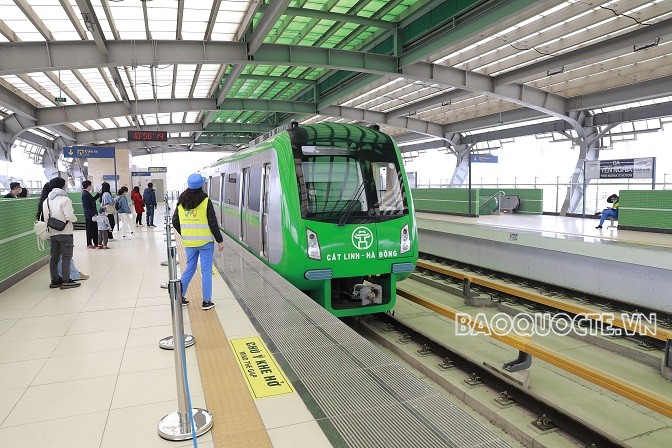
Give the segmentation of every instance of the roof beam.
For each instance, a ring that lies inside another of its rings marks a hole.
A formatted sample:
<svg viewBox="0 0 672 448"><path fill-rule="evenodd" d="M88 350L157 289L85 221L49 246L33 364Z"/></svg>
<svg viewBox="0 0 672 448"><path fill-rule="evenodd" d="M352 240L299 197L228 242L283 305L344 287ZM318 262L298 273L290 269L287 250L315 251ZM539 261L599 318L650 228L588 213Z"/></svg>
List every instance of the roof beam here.
<svg viewBox="0 0 672 448"><path fill-rule="evenodd" d="M97 51L95 44L90 41L22 42L0 43L0 76L14 74L75 69L140 65L197 64L218 64L224 61L234 64L288 65L293 66L320 67L383 74L397 73L397 58L391 56L370 54L363 52L296 46L265 44L260 47L253 60L248 60L247 44L243 42L199 41L131 40L106 41L107 55Z"/></svg>
<svg viewBox="0 0 672 448"><path fill-rule="evenodd" d="M586 110L617 105L672 95L672 76L671 76L651 80L584 95L572 98L567 100L566 108L568 111L577 110Z"/></svg>
<svg viewBox="0 0 672 448"><path fill-rule="evenodd" d="M266 8L256 28L253 32L247 47L247 54L248 58L252 58L262 44L266 37L289 4L290 0L273 0ZM220 88L217 97L217 103L221 104L224 100L237 80L245 68L245 64L234 64L225 81Z"/></svg>
<svg viewBox="0 0 672 448"><path fill-rule="evenodd" d="M0 106L1 106L15 113L32 120L36 120L37 110L34 106L23 99L2 85L0 83Z"/></svg>
<svg viewBox="0 0 672 448"><path fill-rule="evenodd" d="M183 137L169 138L167 142L123 142L115 143L114 147L118 149L126 149L135 150L147 148L147 149L165 148L173 146L187 145L187 146L199 142L195 142L193 136ZM242 138L238 137L239 138L231 138L229 143L223 143L220 145L247 145L250 141L249 137ZM217 149L212 145L207 145L213 150ZM199 145L195 145L193 150L198 150Z"/></svg>
<svg viewBox="0 0 672 448"><path fill-rule="evenodd" d="M433 64L419 62L405 67L400 70L403 76L412 79L449 86L475 93L521 105L558 118L567 121L581 138L585 137L585 131L579 122L567 116L565 98L555 94L521 84L514 83L495 86L492 77L456 68Z"/></svg>
<svg viewBox="0 0 672 448"><path fill-rule="evenodd" d="M27 2L26 0L14 0L15 3L28 19L35 27L38 30L45 40L50 41L54 41L53 37L51 33L44 23L33 9Z"/></svg>
<svg viewBox="0 0 672 448"><path fill-rule="evenodd" d="M407 105L391 111L387 112L388 116L394 117L397 116L409 116L440 104L442 106L471 95L472 93L457 89L452 91L430 97L426 99L411 103Z"/></svg>
<svg viewBox="0 0 672 448"><path fill-rule="evenodd" d="M341 106L328 106L320 109L317 113L320 115L343 118L390 126L398 128L405 129L419 133L436 137L443 138L444 134L443 130L444 126L441 124L405 117L388 117L386 113L376 111L352 108Z"/></svg>
<svg viewBox="0 0 672 448"><path fill-rule="evenodd" d="M396 24L397 23L355 15L337 13L313 9L288 7L284 12L285 15L294 16L314 18L345 23L353 23L373 27L392 30L396 28ZM265 4L262 4L260 10L265 11L269 7Z"/></svg>
<svg viewBox="0 0 672 448"><path fill-rule="evenodd" d="M168 133L191 132L203 129L200 123L174 123L172 124L164 124L140 126L140 129L133 127L111 128L79 132L75 133L76 144L80 144L100 142L119 139L127 139L128 131L154 131L158 129Z"/></svg>
<svg viewBox="0 0 672 448"><path fill-rule="evenodd" d="M499 113L487 115L461 121L455 122L445 125L445 133L468 132L480 129L488 128L504 124L508 124L544 118L548 118L548 116L535 110L524 108L520 108Z"/></svg>
<svg viewBox="0 0 672 448"><path fill-rule="evenodd" d="M268 132L276 128L276 125L253 123L209 123L202 132L224 133L243 132L254 132L261 133Z"/></svg>
<svg viewBox="0 0 672 448"><path fill-rule="evenodd" d="M174 99L142 100L131 102L131 113L135 115L177 113L199 111L227 110L236 111L261 111L291 113L316 114L315 104L289 101L284 101L253 99L229 99L222 105L217 107L214 99L209 98L191 99ZM105 103L83 104L78 105L42 108L36 111L38 122L35 126L46 126L54 124L76 122L101 118L109 118L126 115L128 111L122 102L107 102Z"/></svg>
<svg viewBox="0 0 672 448"><path fill-rule="evenodd" d="M299 78L293 78L278 76L257 75L247 74L241 74L238 79L245 80L262 81L281 82L285 82L301 84L314 85L318 82L316 81L307 79Z"/></svg>
<svg viewBox="0 0 672 448"><path fill-rule="evenodd" d="M221 136L215 136L201 135L194 143L207 143L215 145L245 144L247 144L252 140L263 133L260 133L255 135Z"/></svg>
<svg viewBox="0 0 672 448"><path fill-rule="evenodd" d="M638 28L631 32L613 37L607 40L590 45L519 68L499 75L494 78L495 85L504 84L537 76L541 74L545 74L550 70L555 70L561 67L566 69L584 66L621 54L633 52L633 45L659 38L666 40L672 35L672 17L648 26Z"/></svg>

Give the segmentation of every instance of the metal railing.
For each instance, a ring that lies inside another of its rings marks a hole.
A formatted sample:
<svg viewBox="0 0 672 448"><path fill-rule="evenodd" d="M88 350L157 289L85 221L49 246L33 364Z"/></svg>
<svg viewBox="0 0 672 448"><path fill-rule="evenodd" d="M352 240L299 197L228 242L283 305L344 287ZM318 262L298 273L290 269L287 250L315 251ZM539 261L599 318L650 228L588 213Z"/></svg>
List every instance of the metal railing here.
<svg viewBox="0 0 672 448"><path fill-rule="evenodd" d="M517 176L511 181L497 178L494 183L483 178L478 182L472 182L472 188L532 188L544 190L543 201L543 212L559 213L566 197L570 194L572 187L583 187L583 183L573 183L569 181L563 181L562 177L558 176L553 180L540 181L540 177L534 177L532 181L519 182ZM585 212L580 204L575 213L584 213L589 216L605 209L607 196L622 190L651 190L651 179L628 179L621 182L592 182L587 186L586 195L586 207ZM440 179L436 182L418 183L418 188L457 188L450 185L450 179ZM664 182L656 182L655 190L672 190L672 175L664 174ZM466 188L465 184L458 188Z"/></svg>
<svg viewBox="0 0 672 448"><path fill-rule="evenodd" d="M496 198L500 198L497 201L498 213L501 214L501 202L506 193L505 192L500 190L500 191L489 197L482 203L479 206L479 210L487 204L492 200Z"/></svg>

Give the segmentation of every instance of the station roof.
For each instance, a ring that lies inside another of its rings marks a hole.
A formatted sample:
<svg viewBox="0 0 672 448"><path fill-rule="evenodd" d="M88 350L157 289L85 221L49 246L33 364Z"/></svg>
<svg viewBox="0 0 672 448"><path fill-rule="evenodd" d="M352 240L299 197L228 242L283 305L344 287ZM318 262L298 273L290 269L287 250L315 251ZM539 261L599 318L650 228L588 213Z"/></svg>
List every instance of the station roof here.
<svg viewBox="0 0 672 448"><path fill-rule="evenodd" d="M39 136L39 141L61 139L64 144L111 144L132 149L135 155L156 151L238 149L265 132L293 120L309 123L325 121L379 123L383 131L395 136L444 138L454 132L469 134L524 124L564 120L572 127L576 110L602 114L640 102L659 105L660 114L669 111L672 89L672 0L442 0L198 0L0 0L0 116L16 130ZM167 130L171 136L167 143L126 142L127 130Z"/></svg>

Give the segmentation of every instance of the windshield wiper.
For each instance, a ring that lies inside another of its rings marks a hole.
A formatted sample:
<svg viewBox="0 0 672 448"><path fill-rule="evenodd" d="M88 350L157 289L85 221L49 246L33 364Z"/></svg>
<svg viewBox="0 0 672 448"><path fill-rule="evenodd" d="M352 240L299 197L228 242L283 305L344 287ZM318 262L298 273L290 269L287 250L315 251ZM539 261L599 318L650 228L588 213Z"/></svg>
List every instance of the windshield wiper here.
<svg viewBox="0 0 672 448"><path fill-rule="evenodd" d="M364 190L367 180L363 180L363 181L358 188L354 195L354 200L352 196L344 208L344 213L337 224L339 227L344 225L354 211L356 205L359 205L359 198Z"/></svg>

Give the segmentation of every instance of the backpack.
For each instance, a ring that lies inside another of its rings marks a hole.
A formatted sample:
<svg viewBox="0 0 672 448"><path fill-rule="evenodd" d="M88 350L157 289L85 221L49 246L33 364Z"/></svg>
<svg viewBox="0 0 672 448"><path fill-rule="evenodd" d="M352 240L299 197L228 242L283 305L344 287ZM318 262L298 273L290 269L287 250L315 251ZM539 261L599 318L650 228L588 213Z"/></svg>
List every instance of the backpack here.
<svg viewBox="0 0 672 448"><path fill-rule="evenodd" d="M118 212L121 209L120 200L119 196L118 198L115 199L115 208Z"/></svg>

